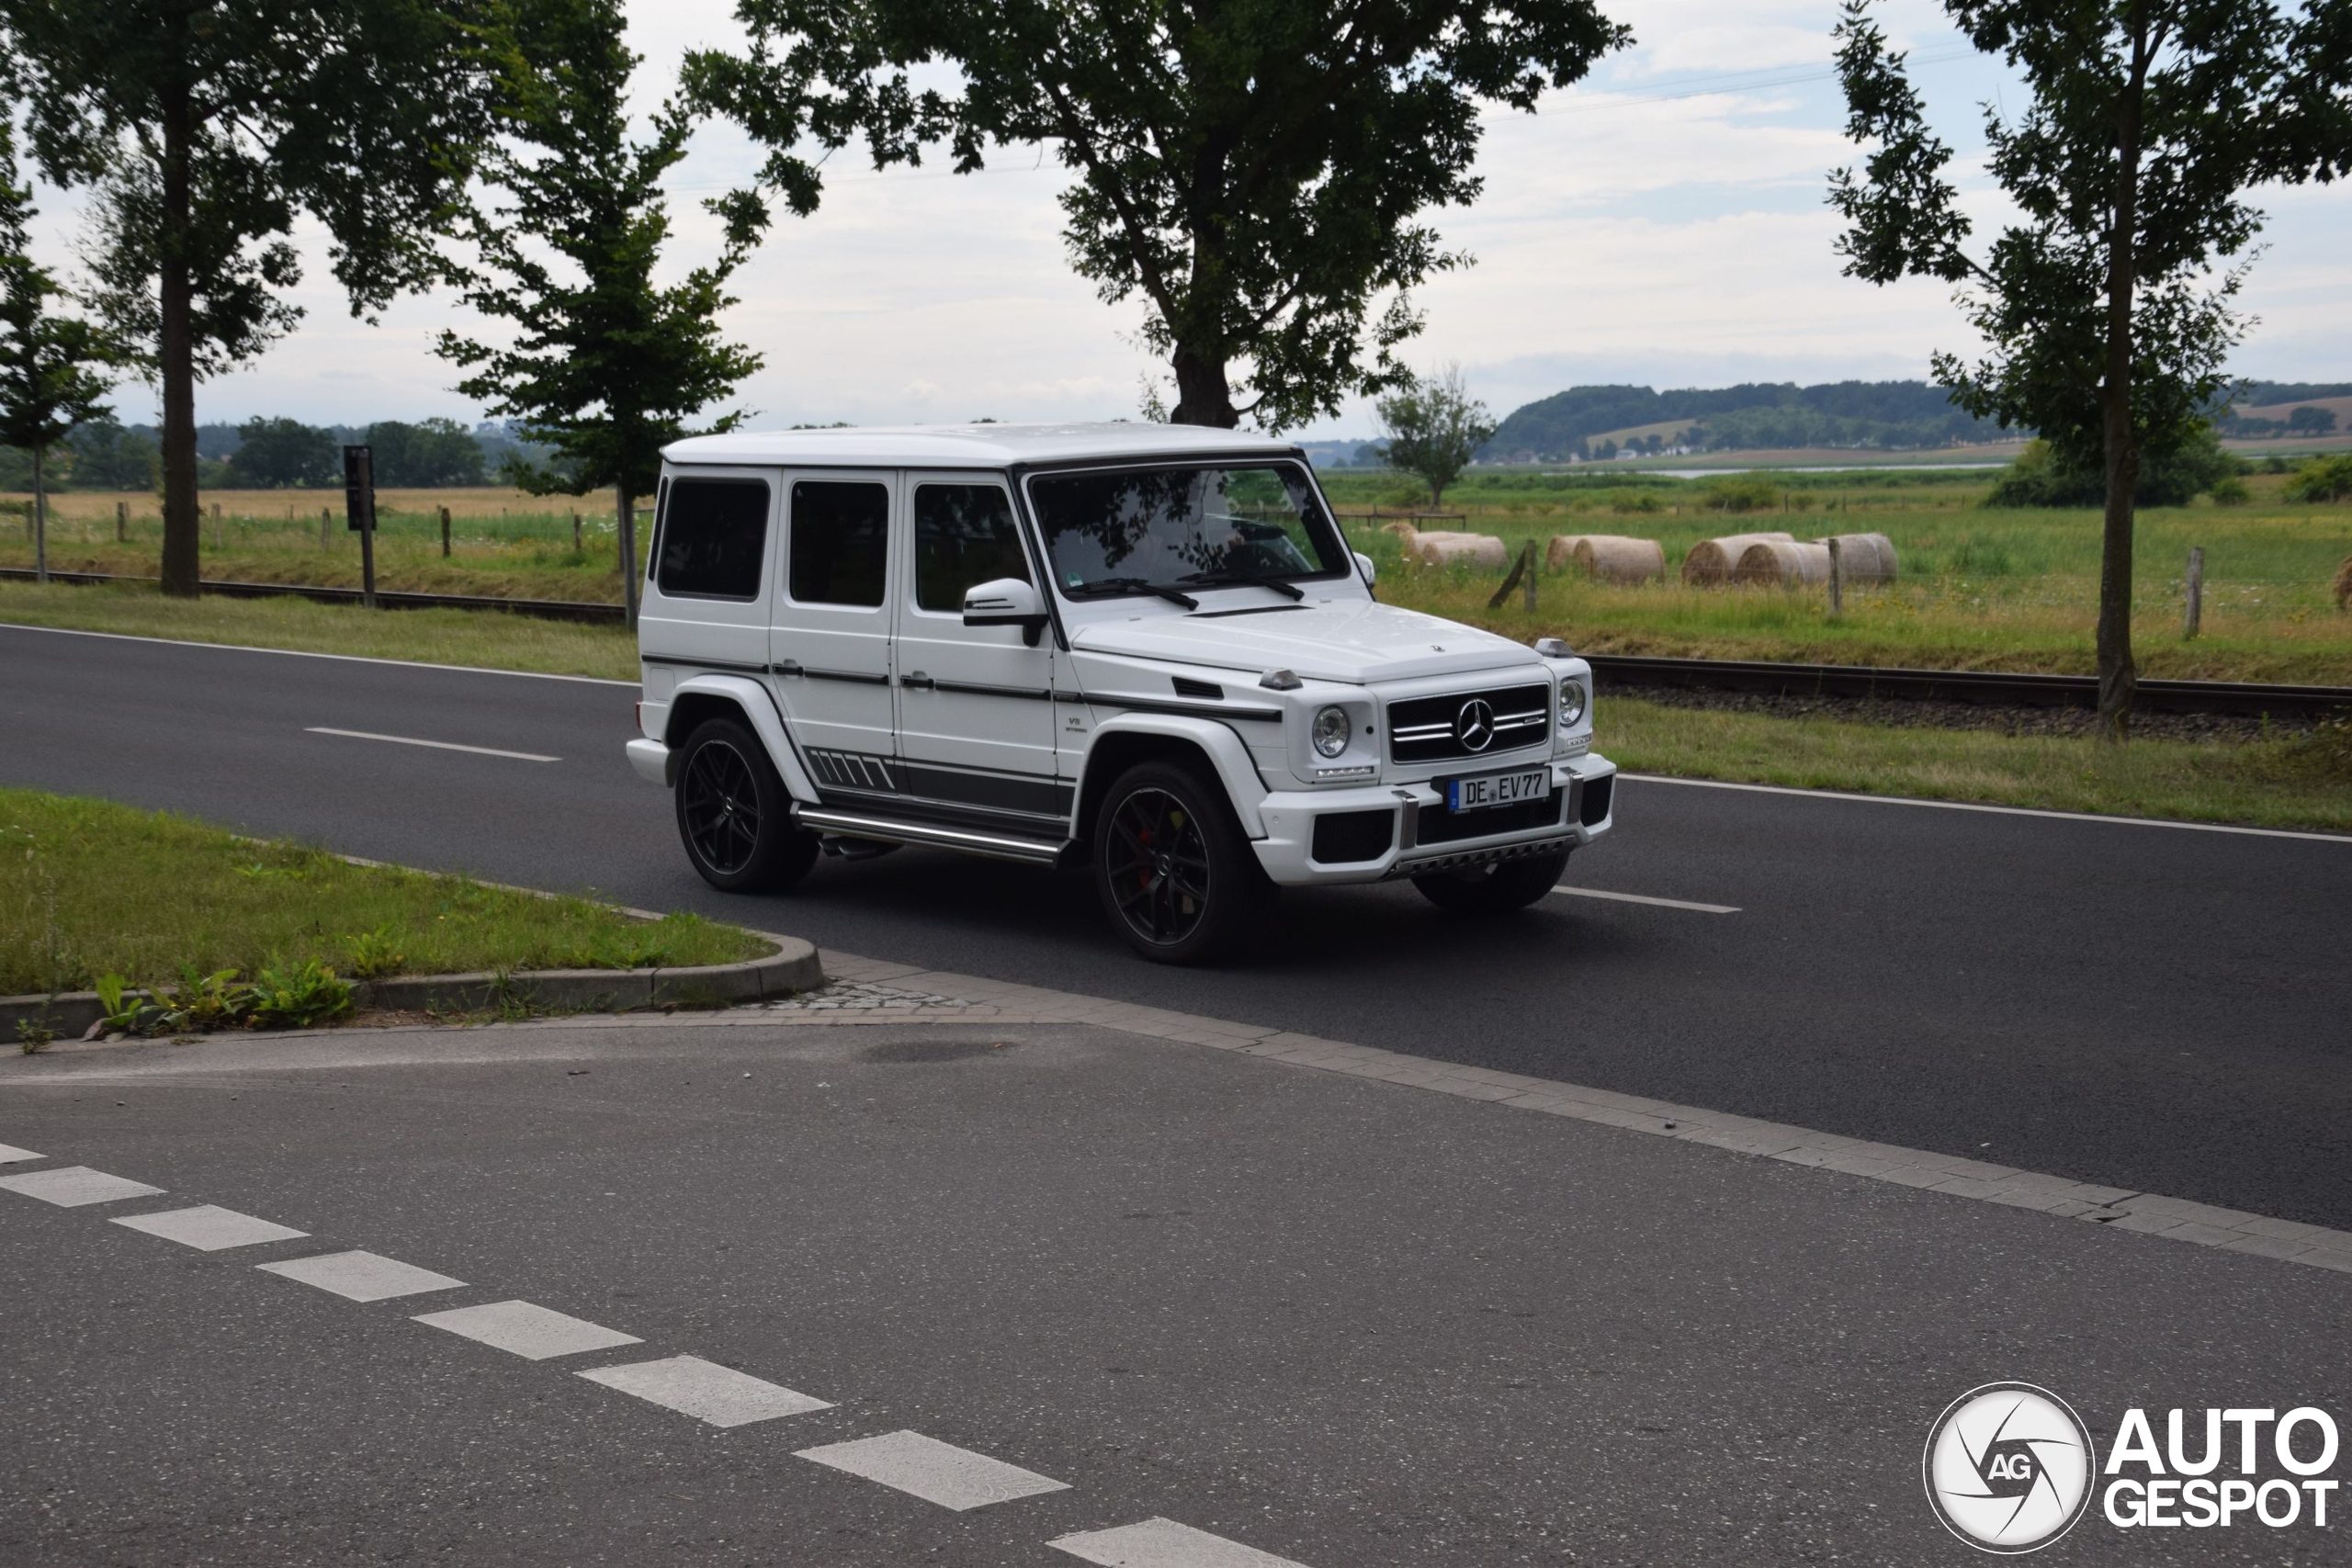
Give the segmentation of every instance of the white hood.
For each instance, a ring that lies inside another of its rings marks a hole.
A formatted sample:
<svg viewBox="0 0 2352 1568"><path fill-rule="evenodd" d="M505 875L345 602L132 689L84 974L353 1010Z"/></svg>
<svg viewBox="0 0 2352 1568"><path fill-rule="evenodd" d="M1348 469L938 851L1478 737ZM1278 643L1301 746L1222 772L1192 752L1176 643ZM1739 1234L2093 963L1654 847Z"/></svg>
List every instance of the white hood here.
<svg viewBox="0 0 2352 1568"><path fill-rule="evenodd" d="M1357 684L1518 666L1541 668L1541 660L1530 648L1507 638L1421 613L1362 599L1241 615L1147 611L1142 618L1097 621L1071 629L1072 647L1078 651L1256 671L1284 667L1306 678Z"/></svg>

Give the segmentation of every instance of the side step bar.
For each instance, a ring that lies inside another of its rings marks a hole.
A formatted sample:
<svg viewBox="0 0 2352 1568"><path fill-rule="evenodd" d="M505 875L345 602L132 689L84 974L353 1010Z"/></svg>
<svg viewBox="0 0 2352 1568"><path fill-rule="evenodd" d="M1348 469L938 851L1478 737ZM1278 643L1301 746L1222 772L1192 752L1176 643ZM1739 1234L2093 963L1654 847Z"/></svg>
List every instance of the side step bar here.
<svg viewBox="0 0 2352 1568"><path fill-rule="evenodd" d="M795 821L803 828L847 836L900 843L944 847L1008 860L1051 865L1060 863L1066 847L1062 844L953 828L864 816L832 809L802 805L795 807Z"/></svg>

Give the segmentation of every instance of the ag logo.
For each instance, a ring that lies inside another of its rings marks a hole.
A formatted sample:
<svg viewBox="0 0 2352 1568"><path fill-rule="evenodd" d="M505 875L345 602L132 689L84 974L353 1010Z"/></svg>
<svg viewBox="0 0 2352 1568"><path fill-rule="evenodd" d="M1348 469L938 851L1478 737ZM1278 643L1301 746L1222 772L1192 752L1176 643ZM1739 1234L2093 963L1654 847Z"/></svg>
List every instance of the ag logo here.
<svg viewBox="0 0 2352 1568"><path fill-rule="evenodd" d="M2065 1534L2086 1509L2096 1461L2089 1433L2077 1416L2057 1396L2031 1384L2001 1382L1973 1389L1949 1406L1930 1429L1923 1458L1923 1477L1928 1498L1939 1519L1960 1539L1981 1550L1998 1554L2020 1554L2041 1549Z"/></svg>

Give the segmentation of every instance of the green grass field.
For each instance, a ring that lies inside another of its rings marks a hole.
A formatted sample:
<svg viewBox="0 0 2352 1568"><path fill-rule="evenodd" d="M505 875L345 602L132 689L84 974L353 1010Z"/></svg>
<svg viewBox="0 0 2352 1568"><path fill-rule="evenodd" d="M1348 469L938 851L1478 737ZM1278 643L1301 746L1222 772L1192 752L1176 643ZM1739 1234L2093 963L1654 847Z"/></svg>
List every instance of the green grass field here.
<svg viewBox="0 0 2352 1568"><path fill-rule="evenodd" d="M1566 533L1622 534L1661 540L1669 564L1666 581L1636 586L1597 583L1571 571L1542 574L1532 616L1516 595L1497 611L1485 608L1499 574L1408 565L1384 520L1346 519L1351 542L1378 563L1382 597L1522 638L1558 634L1586 651L2055 672L2092 671L2100 520L2094 511L1988 510L1980 503L1990 479L1974 475L1878 472L1863 475L1806 475L1765 482L1781 506L1732 513L1709 508L1713 482L1620 476L1481 475L1448 492L1445 509L1467 520L1429 525L1497 534L1512 549ZM2352 616L2335 608L2331 583L2352 549L2352 505L2287 504L2279 476L2255 475L2247 505L2147 509L2138 518L2134 645L2146 675L2352 685ZM1824 591L1682 586L1677 567L1691 544L1721 534L1771 530L1810 538L1835 532L1883 532L1895 544L1902 571L1893 586L1848 592L1843 618L1832 621ZM1393 477L1336 475L1329 480L1335 510L1396 509L1408 496ZM2205 597L2199 637L2182 637L2188 551L2205 550Z"/></svg>
<svg viewBox="0 0 2352 1568"><path fill-rule="evenodd" d="M770 951L756 936L688 913L641 922L584 898L550 898L485 886L466 878L349 863L334 855L284 841L258 842L174 815L21 789L0 789L0 995L87 989L108 973L140 985L178 981L184 966L255 976L264 967L318 960L345 977L512 969L606 968L732 963Z"/></svg>
<svg viewBox="0 0 2352 1568"><path fill-rule="evenodd" d="M1995 511L1980 504L1993 477L1984 472L1884 470L1687 480L1632 472L1478 472L1448 492L1446 509L1468 519L1443 525L1496 534L1513 548L1565 533L1620 533L1660 539L1670 565L1664 584L1600 585L1568 572L1542 574L1532 616L1517 601L1487 612L1496 574L1408 567L1379 520L1346 519L1351 542L1379 563L1382 597L1524 638L1555 634L1589 651L2062 672L2091 671L2100 520L2094 511ZM2139 517L2134 636L2143 671L2151 676L2352 684L2352 617L2335 607L2330 585L2352 549L2352 504L2287 504L2280 475L2255 474L2247 505L2147 509ZM383 492L378 579L384 588L616 603L621 598L609 497L582 498L581 548L573 548L572 507L504 490ZM361 578L356 541L342 525L337 494L232 491L209 498L202 565L208 577L356 587ZM1691 544L1717 534L1776 529L1808 538L1830 532L1881 532L1894 541L1903 569L1894 586L1849 592L1843 618L1832 622L1821 590L1684 589L1675 568ZM50 559L59 569L152 575L161 535L153 497L91 494L60 496ZM1342 514L1402 510L1425 497L1418 485L1392 475L1336 471L1325 482ZM2181 636L2188 550L2204 548L2206 595L2199 637ZM0 566L28 566L32 555L21 524L0 523ZM1712 506L1727 483L1760 490L1762 508L1733 513ZM544 633L509 638L533 668L544 668ZM437 511L452 509L452 555L442 558ZM129 508L128 542L115 541L117 502ZM322 505L333 513L323 547L317 520Z"/></svg>

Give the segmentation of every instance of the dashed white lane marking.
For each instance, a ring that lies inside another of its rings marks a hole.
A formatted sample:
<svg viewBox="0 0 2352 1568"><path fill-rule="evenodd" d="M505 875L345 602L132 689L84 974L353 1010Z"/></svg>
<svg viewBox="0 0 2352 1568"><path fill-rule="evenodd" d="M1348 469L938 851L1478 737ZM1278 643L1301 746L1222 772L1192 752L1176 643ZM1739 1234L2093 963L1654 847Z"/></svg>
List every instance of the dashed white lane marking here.
<svg viewBox="0 0 2352 1568"><path fill-rule="evenodd" d="M260 1264L257 1268L360 1303L461 1287L464 1281L363 1250L351 1251Z"/></svg>
<svg viewBox="0 0 2352 1568"><path fill-rule="evenodd" d="M1559 885L1550 890L1556 894L1716 914L1726 914L1741 912L1739 908Z"/></svg>
<svg viewBox="0 0 2352 1568"><path fill-rule="evenodd" d="M305 1236L308 1233L209 1204L140 1215L114 1217L112 1223L206 1252Z"/></svg>
<svg viewBox="0 0 2352 1568"><path fill-rule="evenodd" d="M529 753L428 739L322 727L306 727L306 732L311 733L371 740L538 762L553 763L562 760L557 756Z"/></svg>
<svg viewBox="0 0 2352 1568"><path fill-rule="evenodd" d="M1304 1568L1298 1563L1160 1517L1135 1524L1103 1530L1069 1535L1049 1541L1049 1546L1102 1568Z"/></svg>
<svg viewBox="0 0 2352 1568"><path fill-rule="evenodd" d="M0 1145L0 1164L42 1159L48 1157L35 1152L5 1145Z"/></svg>
<svg viewBox="0 0 2352 1568"><path fill-rule="evenodd" d="M1733 782L1623 773L1620 777L1632 782L1673 784L1797 796L1805 798L1892 805L2116 825L2157 828L2352 844L2352 835L2254 828L2240 826L1949 801Z"/></svg>
<svg viewBox="0 0 2352 1568"><path fill-rule="evenodd" d="M0 1178L0 1188L66 1208L161 1194L164 1190L80 1166Z"/></svg>
<svg viewBox="0 0 2352 1568"><path fill-rule="evenodd" d="M1040 1494L1069 1489L1068 1484L989 1457L950 1445L908 1429L876 1437L801 1450L795 1456L870 1480L957 1512Z"/></svg>
<svg viewBox="0 0 2352 1568"><path fill-rule="evenodd" d="M826 1402L688 1354L666 1359L584 1371L578 1376L722 1428L832 1407Z"/></svg>
<svg viewBox="0 0 2352 1568"><path fill-rule="evenodd" d="M643 1342L640 1338L519 1300L514 1300L417 1315L413 1321L447 1331L532 1360L536 1360Z"/></svg>

